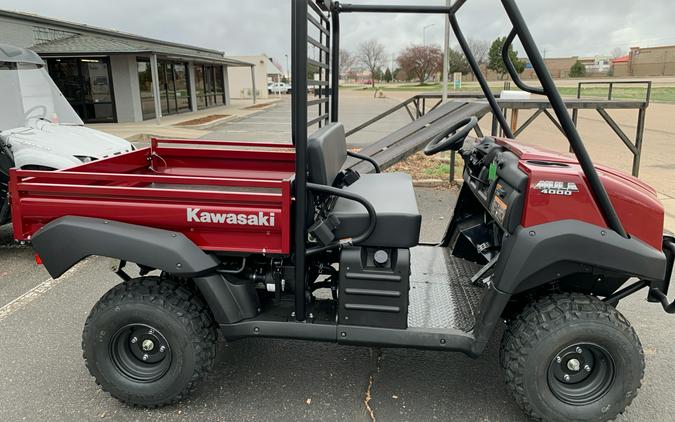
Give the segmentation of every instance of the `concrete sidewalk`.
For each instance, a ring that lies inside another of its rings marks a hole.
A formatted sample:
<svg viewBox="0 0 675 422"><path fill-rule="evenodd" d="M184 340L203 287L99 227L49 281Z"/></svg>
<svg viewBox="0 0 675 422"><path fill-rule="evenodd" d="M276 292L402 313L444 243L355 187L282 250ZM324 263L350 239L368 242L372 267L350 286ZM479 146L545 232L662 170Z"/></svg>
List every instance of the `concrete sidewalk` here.
<svg viewBox="0 0 675 422"><path fill-rule="evenodd" d="M279 98L258 99L255 105L251 100L233 99L228 106L214 107L185 114L179 114L162 117L158 123L156 118L141 122L127 123L112 123L88 124L87 126L93 129L98 130L133 141L147 141L152 137L175 138L185 138L190 139L199 138L210 132L212 127L234 120L248 117L261 111L280 100ZM218 115L223 116L206 123L190 125L184 125L188 122Z"/></svg>

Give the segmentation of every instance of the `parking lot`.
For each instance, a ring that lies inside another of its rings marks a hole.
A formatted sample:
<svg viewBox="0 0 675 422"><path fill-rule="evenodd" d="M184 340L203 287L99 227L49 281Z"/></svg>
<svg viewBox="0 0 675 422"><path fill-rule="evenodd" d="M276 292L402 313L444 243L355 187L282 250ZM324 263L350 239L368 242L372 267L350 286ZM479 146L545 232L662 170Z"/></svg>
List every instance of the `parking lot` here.
<svg viewBox="0 0 675 422"><path fill-rule="evenodd" d="M220 345L216 366L209 378L189 399L177 405L157 410L134 408L121 404L99 389L84 367L80 345L81 328L90 309L102 294L121 281L109 271L109 260L90 257L58 280L51 280L44 268L36 265L31 248L14 244L10 226L3 226L0 233L0 421L146 420L275 421L318 420L353 421L520 421L524 419L503 385L497 349L500 332L496 333L485 355L476 361L459 354L398 349L371 349L298 341L250 339ZM659 306L647 303L641 293L622 301L619 308L634 325L643 343L647 364L643 386L637 399L620 421L671 421L675 412L675 391L670 383L673 377L671 358L675 353L675 318L664 313ZM208 138L267 140L287 139L290 131L287 103L283 103L254 116L219 127ZM447 223L456 192L417 188L418 203L423 215L422 241L436 241ZM390 129L385 122L360 136L354 143L365 144ZM362 117L362 110L354 109L352 113L343 113L348 125Z"/></svg>

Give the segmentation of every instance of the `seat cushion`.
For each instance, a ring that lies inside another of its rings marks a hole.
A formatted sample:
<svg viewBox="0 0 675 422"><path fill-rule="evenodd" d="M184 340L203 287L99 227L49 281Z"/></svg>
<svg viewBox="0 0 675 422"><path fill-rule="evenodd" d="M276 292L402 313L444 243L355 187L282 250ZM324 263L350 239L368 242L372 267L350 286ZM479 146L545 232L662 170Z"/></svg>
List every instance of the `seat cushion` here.
<svg viewBox="0 0 675 422"><path fill-rule="evenodd" d="M411 177L401 173L363 174L360 179L343 190L361 195L372 204L377 215L377 221L375 231L360 245L375 247L408 248L418 245L421 222L421 216L418 209ZM357 236L368 228L369 217L366 209L360 203L343 198L338 198L331 214L337 217L341 222L335 232L336 236L341 239Z"/></svg>

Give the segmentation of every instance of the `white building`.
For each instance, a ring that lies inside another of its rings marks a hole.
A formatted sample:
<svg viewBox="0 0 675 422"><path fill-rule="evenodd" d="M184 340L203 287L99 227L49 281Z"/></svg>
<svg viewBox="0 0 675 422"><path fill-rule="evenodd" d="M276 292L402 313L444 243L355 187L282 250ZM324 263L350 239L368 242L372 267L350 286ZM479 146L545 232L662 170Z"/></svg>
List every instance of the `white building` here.
<svg viewBox="0 0 675 422"><path fill-rule="evenodd" d="M19 12L0 10L0 42L31 49L40 55L47 64L50 75L84 122L136 122L166 115L189 112L229 103L228 86L228 72L238 68L248 75L247 84L251 88L252 63L225 57L221 51L153 39L126 33ZM264 90L266 85L264 79L260 83Z"/></svg>
<svg viewBox="0 0 675 422"><path fill-rule="evenodd" d="M257 91L256 93L259 98L268 98L267 86L269 82L279 82L284 77L283 73L266 54L262 54L257 56L233 56L232 58L239 61L255 64L255 84ZM229 93L232 98L252 98L251 83L251 76L248 69L240 68L231 68L229 71Z"/></svg>

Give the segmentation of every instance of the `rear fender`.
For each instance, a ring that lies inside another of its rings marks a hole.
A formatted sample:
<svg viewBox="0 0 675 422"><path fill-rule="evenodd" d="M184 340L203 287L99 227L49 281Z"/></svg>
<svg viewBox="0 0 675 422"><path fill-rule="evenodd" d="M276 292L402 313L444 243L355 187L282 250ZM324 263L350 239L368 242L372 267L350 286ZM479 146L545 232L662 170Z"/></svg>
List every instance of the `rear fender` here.
<svg viewBox="0 0 675 422"><path fill-rule="evenodd" d="M172 274L185 277L194 277L208 273L220 264L214 256L205 253L183 234L160 229L94 218L65 216L51 222L36 232L32 239L33 247L40 257L47 270L53 278L58 278L69 269L87 256L96 255L129 261Z"/></svg>
<svg viewBox="0 0 675 422"><path fill-rule="evenodd" d="M518 227L513 234L505 237L499 259L495 268L495 286L499 291L509 294L519 293L583 271L602 274L621 274L627 277L636 277L646 280L662 280L666 270L666 258L663 252L652 247L636 238L623 238L611 230L576 220L565 220L526 228Z"/></svg>

